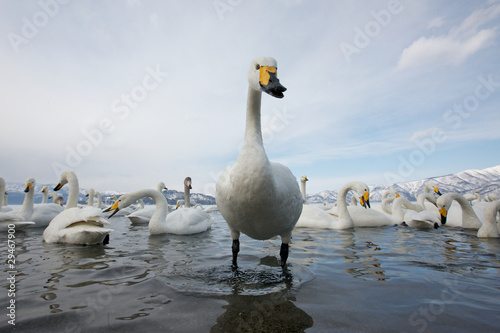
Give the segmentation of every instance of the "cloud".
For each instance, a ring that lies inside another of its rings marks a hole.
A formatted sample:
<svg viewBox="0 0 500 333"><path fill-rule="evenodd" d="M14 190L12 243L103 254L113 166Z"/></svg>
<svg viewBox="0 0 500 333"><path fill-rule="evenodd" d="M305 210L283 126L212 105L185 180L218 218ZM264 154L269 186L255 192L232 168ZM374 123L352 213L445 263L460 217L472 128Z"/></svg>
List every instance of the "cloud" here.
<svg viewBox="0 0 500 333"><path fill-rule="evenodd" d="M422 37L415 41L410 46L403 50L397 66L397 70L428 66L447 65L458 66L478 51L491 45L498 34L496 32L497 27L479 30L479 28L500 15L500 4L495 4L487 8L483 8L475 11L462 21L460 25L451 29L446 35L427 37ZM443 23L442 18L435 18L429 23L428 27L438 26Z"/></svg>
<svg viewBox="0 0 500 333"><path fill-rule="evenodd" d="M437 28L441 27L444 23L444 18L442 17L437 17L430 21L427 27L428 29Z"/></svg>

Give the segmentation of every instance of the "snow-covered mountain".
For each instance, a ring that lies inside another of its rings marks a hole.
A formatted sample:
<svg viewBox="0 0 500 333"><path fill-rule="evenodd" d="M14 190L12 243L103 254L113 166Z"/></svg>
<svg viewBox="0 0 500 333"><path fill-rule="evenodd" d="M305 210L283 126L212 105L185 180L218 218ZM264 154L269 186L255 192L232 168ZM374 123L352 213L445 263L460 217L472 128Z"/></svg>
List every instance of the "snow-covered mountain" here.
<svg viewBox="0 0 500 333"><path fill-rule="evenodd" d="M455 192L462 194L473 193L478 190L482 196L492 193L496 193L500 197L500 165L482 170L468 170L453 174L414 181L387 185L376 185L370 186L370 200L375 202L380 201L384 192L389 189L395 189L400 195L408 198L413 201L416 194L421 193L429 180L433 180L436 184L442 193ZM24 193L25 185L20 183L6 183L6 190L8 194L8 204L22 204L24 197ZM319 203L328 202L333 203L337 201L338 190L326 190L315 194L307 196L309 203ZM198 193L191 193L191 199L197 203L205 205L211 205L215 204L215 198L211 196ZM169 204L176 204L177 200L184 199L184 193L173 190L162 191ZM104 205L111 205L114 201L113 197L117 197L124 193L113 191L102 191L101 194L103 198ZM41 202L42 195L41 191L44 185L52 191L56 184L37 184L35 194L35 203ZM79 203L83 204L86 200L87 189L80 189L80 198ZM68 195L68 186L64 186L59 192L65 199ZM151 199L147 198L143 200L146 204L154 203Z"/></svg>
<svg viewBox="0 0 500 333"><path fill-rule="evenodd" d="M482 196L492 193L500 194L500 165L482 170L468 170L461 172L438 177L429 178L415 181L385 185L374 185L370 186L370 200L376 202L381 200L383 194L386 190L393 189L397 191L400 195L409 199L414 200L416 194L423 192L427 182L431 180L435 182L441 193L455 192L460 194L473 193L478 190ZM338 190L333 191L323 191L313 195L307 196L309 203L319 203L328 202L333 203L337 201Z"/></svg>

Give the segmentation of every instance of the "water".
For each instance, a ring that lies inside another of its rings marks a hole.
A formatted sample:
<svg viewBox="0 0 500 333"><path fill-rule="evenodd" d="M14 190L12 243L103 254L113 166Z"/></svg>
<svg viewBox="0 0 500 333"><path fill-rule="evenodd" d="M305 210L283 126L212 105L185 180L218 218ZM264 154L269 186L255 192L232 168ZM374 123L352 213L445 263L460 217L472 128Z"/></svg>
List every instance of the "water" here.
<svg viewBox="0 0 500 333"><path fill-rule="evenodd" d="M11 327L7 313L9 283L3 278L5 288L0 294L3 312L0 323L0 331L73 332L146 331L207 332L255 331L260 332L322 332L335 330L341 332L441 332L500 331L500 240L479 240L473 231L443 227L436 230L421 231L404 227L362 228L347 231L299 229L294 230L287 270L282 270L277 259L281 240L256 241L242 235L238 270L231 269L231 239L225 222L216 211L212 230L193 236L149 235L147 226L132 226L125 217L111 218L113 231L108 246L78 246L43 243L42 228L16 232L16 325ZM5 233L0 236L2 254L7 258L7 237ZM4 260L4 277L10 270Z"/></svg>

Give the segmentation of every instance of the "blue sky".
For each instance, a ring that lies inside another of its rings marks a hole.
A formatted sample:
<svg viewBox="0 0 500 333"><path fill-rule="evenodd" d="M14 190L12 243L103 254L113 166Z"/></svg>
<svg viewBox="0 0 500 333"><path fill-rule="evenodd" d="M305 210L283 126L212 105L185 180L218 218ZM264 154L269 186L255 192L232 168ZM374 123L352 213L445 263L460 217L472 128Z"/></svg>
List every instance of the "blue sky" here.
<svg viewBox="0 0 500 333"><path fill-rule="evenodd" d="M215 182L224 168L235 161L243 138L246 102L248 65L255 56L273 56L278 62L278 78L288 90L282 100L263 94L262 121L265 144L269 159L286 164L297 177L308 175L308 193L338 189L347 181L358 180L371 185L414 180L472 169L482 169L500 164L500 71L499 67L500 1L291 1L95 1L0 1L0 79L2 102L2 118L0 175L8 182L21 182L33 176L40 183L57 183L61 169L72 168L77 174L82 188L125 191L154 187L163 180L169 188L181 190L185 176L193 177L193 192L213 194Z"/></svg>

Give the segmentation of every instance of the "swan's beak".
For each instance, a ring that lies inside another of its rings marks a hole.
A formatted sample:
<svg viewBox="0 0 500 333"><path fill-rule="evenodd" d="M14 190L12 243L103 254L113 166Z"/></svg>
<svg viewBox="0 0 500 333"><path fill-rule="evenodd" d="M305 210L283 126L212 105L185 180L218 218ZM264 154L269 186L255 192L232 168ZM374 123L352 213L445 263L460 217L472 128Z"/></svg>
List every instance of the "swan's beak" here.
<svg viewBox="0 0 500 333"><path fill-rule="evenodd" d="M115 215L120 209L118 206L118 201L116 201L112 206L102 212L108 212L114 210L114 211L108 218L108 219Z"/></svg>
<svg viewBox="0 0 500 333"><path fill-rule="evenodd" d="M24 191L26 193L28 193L32 185L33 184L29 183L26 185L26 187Z"/></svg>
<svg viewBox="0 0 500 333"><path fill-rule="evenodd" d="M277 71L276 67L264 66L260 66L260 85L263 91L269 94L274 97L279 98L284 98L283 92L287 90L284 86L280 84L279 80L277 77Z"/></svg>
<svg viewBox="0 0 500 333"><path fill-rule="evenodd" d="M441 196L442 194L437 187L434 187L434 190L437 195L438 193L438 196Z"/></svg>
<svg viewBox="0 0 500 333"><path fill-rule="evenodd" d="M441 215L441 223L442 225L446 224L447 215L447 211L443 206L443 208L439 210L439 212Z"/></svg>
<svg viewBox="0 0 500 333"><path fill-rule="evenodd" d="M365 192L363 196L360 197L360 203L363 207L368 208L372 208L370 207L369 198L369 193L367 192Z"/></svg>
<svg viewBox="0 0 500 333"><path fill-rule="evenodd" d="M396 193L396 198L400 197L399 193Z"/></svg>
<svg viewBox="0 0 500 333"><path fill-rule="evenodd" d="M58 185L52 190L57 191L61 189L63 185L60 183L56 184Z"/></svg>

